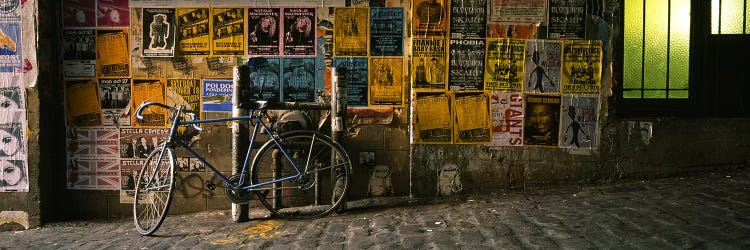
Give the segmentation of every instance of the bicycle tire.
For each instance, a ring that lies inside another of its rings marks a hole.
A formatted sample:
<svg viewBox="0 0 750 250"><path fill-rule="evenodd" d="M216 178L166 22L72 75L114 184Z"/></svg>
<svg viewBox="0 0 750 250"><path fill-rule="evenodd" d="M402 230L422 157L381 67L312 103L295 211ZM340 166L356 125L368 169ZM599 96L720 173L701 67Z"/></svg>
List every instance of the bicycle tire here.
<svg viewBox="0 0 750 250"><path fill-rule="evenodd" d="M255 192L261 204L269 210L272 216L288 219L313 219L325 216L338 209L346 199L350 184L352 164L348 155L341 145L333 141L326 135L311 131L293 131L280 136L280 143L298 165L303 172L307 162L311 163L306 171L309 175L259 187ZM260 148L255 156L251 170L251 183L256 184L270 181L294 175L296 171L291 164L290 159L284 156L275 142L269 141ZM275 164L280 168L278 174L274 176ZM277 158L276 164L272 161Z"/></svg>
<svg viewBox="0 0 750 250"><path fill-rule="evenodd" d="M169 209L174 193L174 180L176 172L175 166L175 159L173 149L165 146L161 146L152 151L147 158L138 175L133 205L133 214L135 227L138 232L143 235L151 235L160 227ZM154 172L154 168L160 160L161 161L156 172ZM156 179L149 181L154 173L156 173Z"/></svg>

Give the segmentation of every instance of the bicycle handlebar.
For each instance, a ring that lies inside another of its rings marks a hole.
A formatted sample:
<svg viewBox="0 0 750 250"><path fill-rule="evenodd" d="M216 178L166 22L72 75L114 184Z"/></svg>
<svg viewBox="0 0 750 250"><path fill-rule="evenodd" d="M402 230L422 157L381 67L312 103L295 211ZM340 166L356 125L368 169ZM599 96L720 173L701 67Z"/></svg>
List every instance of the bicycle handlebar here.
<svg viewBox="0 0 750 250"><path fill-rule="evenodd" d="M146 108L150 106L157 106L166 109L170 110L170 111L175 109L175 107L172 107L161 103L155 102L148 102L141 104L137 110L135 115L138 120L143 120L144 118L142 114L142 111ZM186 109L182 108L181 112L185 113L190 116L192 120L196 120L196 116L200 115L198 111ZM198 124L192 124L192 125L196 130L200 131L204 130L198 126L196 125Z"/></svg>
<svg viewBox="0 0 750 250"><path fill-rule="evenodd" d="M148 108L146 107L151 106L153 105L161 107L165 109L171 109L173 108L169 106L161 103L155 102L144 102L146 103L142 103L138 108L135 114L137 119L139 120L143 120L144 118L142 114L143 109Z"/></svg>

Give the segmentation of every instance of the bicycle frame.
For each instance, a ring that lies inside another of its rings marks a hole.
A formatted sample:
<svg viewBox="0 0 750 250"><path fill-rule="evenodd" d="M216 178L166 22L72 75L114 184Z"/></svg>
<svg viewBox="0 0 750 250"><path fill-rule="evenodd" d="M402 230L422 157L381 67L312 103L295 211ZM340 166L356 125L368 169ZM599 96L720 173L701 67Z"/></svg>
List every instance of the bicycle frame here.
<svg viewBox="0 0 750 250"><path fill-rule="evenodd" d="M236 117L183 121L181 117L183 110L182 106L176 110L176 115L172 122L168 139L162 147L168 147L177 148L172 145L177 145L187 150L191 155L195 157L217 176L226 183L228 188L235 189L240 187L233 184L226 176L222 174L199 154L193 150L190 146L177 136L177 129L181 126L186 126L219 122L236 121L249 121L254 124L252 136L249 144L253 146L261 127L267 131L273 131L264 123L260 114L254 114L256 110L249 110L252 115ZM276 134L270 133L268 136L279 148L282 153L289 161L295 170L297 174L270 181L261 183L257 183L240 188L247 191L263 186L281 182L300 177L303 173L289 154L280 142L280 138ZM249 171L248 166L250 160L250 156L252 152L252 147L248 147L248 151L246 153L244 162L240 171L239 184L245 183L245 174ZM161 164L162 155L165 153L163 149L156 165Z"/></svg>

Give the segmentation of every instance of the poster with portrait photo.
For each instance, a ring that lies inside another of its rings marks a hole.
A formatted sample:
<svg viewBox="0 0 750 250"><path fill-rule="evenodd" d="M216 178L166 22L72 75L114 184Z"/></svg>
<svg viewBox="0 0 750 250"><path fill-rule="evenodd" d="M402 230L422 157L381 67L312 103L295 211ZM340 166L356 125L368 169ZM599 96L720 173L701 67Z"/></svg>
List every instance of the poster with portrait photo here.
<svg viewBox="0 0 750 250"><path fill-rule="evenodd" d="M25 147L25 125L18 120L16 121L6 122L0 123L0 192L27 192L29 183L28 174L27 156ZM23 115L23 112L13 112L19 115Z"/></svg>
<svg viewBox="0 0 750 250"><path fill-rule="evenodd" d="M20 12L21 8L21 0L8 0L4 1L0 1L0 21L21 21L21 16Z"/></svg>
<svg viewBox="0 0 750 250"><path fill-rule="evenodd" d="M315 26L316 16L316 8L296 8L283 8L283 24L282 28L284 33L282 40L282 50L284 55L316 55L316 30Z"/></svg>
<svg viewBox="0 0 750 250"><path fill-rule="evenodd" d="M136 158L144 159L160 144L166 140L169 134L169 129L163 128L122 128L118 131L120 132L119 143L119 157L124 159L125 158L131 159Z"/></svg>
<svg viewBox="0 0 750 250"><path fill-rule="evenodd" d="M177 51L179 55L210 55L210 32L209 21L210 17L209 12L209 8L176 8L177 26L177 30L178 42Z"/></svg>
<svg viewBox="0 0 750 250"><path fill-rule="evenodd" d="M245 8L211 8L211 20L211 47L212 55L244 55L245 51Z"/></svg>
<svg viewBox="0 0 750 250"><path fill-rule="evenodd" d="M281 8L247 8L247 22L248 34L247 38L248 50L247 48L248 55L280 55L281 21Z"/></svg>
<svg viewBox="0 0 750 250"><path fill-rule="evenodd" d="M0 158L0 192L28 192L29 186L28 172L28 168L25 160L20 160L8 159Z"/></svg>
<svg viewBox="0 0 750 250"><path fill-rule="evenodd" d="M312 102L316 100L315 91L315 79L314 75L315 63L315 58L285 58L282 60L283 74L283 86L281 90L283 96L282 101L303 102Z"/></svg>
<svg viewBox="0 0 750 250"><path fill-rule="evenodd" d="M91 29L83 29L79 30L71 29L65 29L63 32L63 73L66 78L75 78L96 77L96 64L95 41L95 30Z"/></svg>
<svg viewBox="0 0 750 250"><path fill-rule="evenodd" d="M138 177L142 168L145 163L145 159L120 159L120 188L120 203L133 203L135 194L135 188L137 183Z"/></svg>
<svg viewBox="0 0 750 250"><path fill-rule="evenodd" d="M129 8L128 1L116 0L97 0L97 27L121 27L125 28L130 27L130 12Z"/></svg>
<svg viewBox="0 0 750 250"><path fill-rule="evenodd" d="M561 97L558 95L525 94L525 110L524 133L524 146L558 147L559 143Z"/></svg>
<svg viewBox="0 0 750 250"><path fill-rule="evenodd" d="M65 100L67 116L67 121L68 127L74 128L89 127L97 127L102 125L102 115L101 106L99 100L100 95L99 92L98 82L93 79L85 79L65 80Z"/></svg>
<svg viewBox="0 0 750 250"><path fill-rule="evenodd" d="M249 59L246 65L250 68L249 72L250 84L251 89L250 94L252 100L280 100L280 89L281 85L280 70L280 58L253 57Z"/></svg>
<svg viewBox="0 0 750 250"><path fill-rule="evenodd" d="M0 114L5 114L8 112L13 112L25 109L25 99L23 98L25 90L24 88L14 87L4 87L4 85L0 85ZM5 116L6 119L13 118ZM0 118L1 121L5 119ZM19 121L17 120L10 120L13 121Z"/></svg>
<svg viewBox="0 0 750 250"><path fill-rule="evenodd" d="M24 147L25 143L25 133L23 125L25 125L20 122L7 122L3 123L0 123L0 159L26 160L26 151Z"/></svg>
<svg viewBox="0 0 750 250"><path fill-rule="evenodd" d="M395 58L381 57L376 58L370 58L369 65L369 102L370 106L391 106L398 107L404 105L404 100L403 71L403 58L399 57Z"/></svg>
<svg viewBox="0 0 750 250"><path fill-rule="evenodd" d="M22 65L22 57L23 53L22 50L23 46L21 37L22 35L21 22L0 22L0 72L20 72Z"/></svg>
<svg viewBox="0 0 750 250"><path fill-rule="evenodd" d="M422 89L443 90L447 89L447 79L448 71L445 63L448 59L446 39L420 38L414 38L412 41L412 49L411 64L412 73L411 86L415 89ZM484 49L482 49L482 56L484 53Z"/></svg>
<svg viewBox="0 0 750 250"><path fill-rule="evenodd" d="M96 4L96 0L63 0L62 3L63 27L66 28L75 27L79 28L84 27L91 28L95 28L96 24L96 12L95 8Z"/></svg>
<svg viewBox="0 0 750 250"><path fill-rule="evenodd" d="M176 32L175 13L175 8L142 8L142 57L173 57L175 53L175 36Z"/></svg>
<svg viewBox="0 0 750 250"><path fill-rule="evenodd" d="M131 78L99 78L100 99L103 115L103 127L127 127L131 126L130 113L124 113L123 111L128 107L131 95Z"/></svg>
<svg viewBox="0 0 750 250"><path fill-rule="evenodd" d="M424 36L435 37L444 37L447 33L447 27L449 23L448 18L449 13L447 0L413 0L412 19L412 34L415 36L426 37Z"/></svg>
<svg viewBox="0 0 750 250"><path fill-rule="evenodd" d="M338 7L334 9L334 31L334 46L333 48L334 56L338 57L351 56L368 56L368 22L369 16L367 8Z"/></svg>
<svg viewBox="0 0 750 250"><path fill-rule="evenodd" d="M560 142L560 147L565 148L578 148L593 149L597 147L598 139L598 128L597 130L599 107L599 97L591 96L564 95L562 98L562 120L561 133L562 139Z"/></svg>

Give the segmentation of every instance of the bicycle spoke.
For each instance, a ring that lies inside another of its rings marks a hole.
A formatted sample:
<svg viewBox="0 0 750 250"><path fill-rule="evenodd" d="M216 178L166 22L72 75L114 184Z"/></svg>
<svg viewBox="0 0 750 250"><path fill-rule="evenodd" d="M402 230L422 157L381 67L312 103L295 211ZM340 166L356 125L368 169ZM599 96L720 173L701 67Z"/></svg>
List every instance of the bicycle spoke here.
<svg viewBox="0 0 750 250"><path fill-rule="evenodd" d="M144 235L148 235L157 230L163 221L169 209L174 189L174 155L171 148L165 146L161 146L150 153L144 164L139 174L136 187L133 207L134 211L134 221L138 232Z"/></svg>
<svg viewBox="0 0 750 250"><path fill-rule="evenodd" d="M341 146L331 141L329 137L315 132L297 132L282 136L283 141L279 145L273 144L266 144L259 149L252 166L251 173L251 183L256 184L269 183L268 186L257 188L259 201L275 216L300 219L307 218L317 218L331 213L341 204L345 195L341 195L348 191L351 164L346 153ZM278 182L278 180L299 174L293 166L297 167L304 173L297 178L293 178ZM338 176L344 177L341 184L324 181L329 178L342 179ZM340 191L334 191L340 187Z"/></svg>

